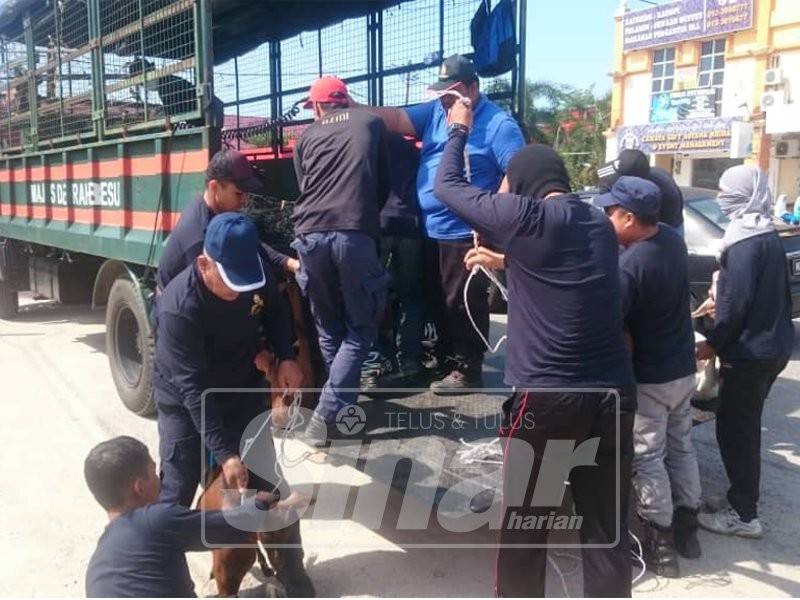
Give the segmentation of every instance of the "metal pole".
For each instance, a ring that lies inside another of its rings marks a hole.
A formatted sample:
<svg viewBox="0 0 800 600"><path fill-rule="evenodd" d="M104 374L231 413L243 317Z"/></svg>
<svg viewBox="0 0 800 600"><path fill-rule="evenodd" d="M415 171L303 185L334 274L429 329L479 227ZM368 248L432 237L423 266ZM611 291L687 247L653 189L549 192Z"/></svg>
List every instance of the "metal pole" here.
<svg viewBox="0 0 800 600"><path fill-rule="evenodd" d="M519 22L519 55L518 68L519 74L517 83L518 87L517 92L517 117L520 123L524 123L525 118L527 95L526 60L525 62L526 48L526 24L527 0L517 0L518 4Z"/></svg>
<svg viewBox="0 0 800 600"><path fill-rule="evenodd" d="M240 91L239 82L240 80L239 75L238 60L238 56L234 58L234 65L235 87L236 116L236 128L238 129L240 126ZM241 149L241 141L237 135L237 149Z"/></svg>
<svg viewBox="0 0 800 600"><path fill-rule="evenodd" d="M34 72L36 68L36 50L34 40L31 17L29 13L25 17L23 22L24 30L24 36L27 54L28 80L28 109L30 112L30 145L34 148L38 148L38 94Z"/></svg>
<svg viewBox="0 0 800 600"><path fill-rule="evenodd" d="M101 44L102 34L99 5L99 0L88 0L87 5L89 20L89 39L95 42L91 51L92 61L91 77L92 81L92 100L93 104L92 117L95 133L99 140L104 139L105 129L105 71L104 50Z"/></svg>
<svg viewBox="0 0 800 600"><path fill-rule="evenodd" d="M142 69L142 80L143 94L142 94L144 118L145 122L149 120L148 116L148 101L147 78L147 69L145 65L145 53L144 30L144 10L142 4L142 0L139 0L137 5L139 16L139 33L140 57L140 65Z"/></svg>

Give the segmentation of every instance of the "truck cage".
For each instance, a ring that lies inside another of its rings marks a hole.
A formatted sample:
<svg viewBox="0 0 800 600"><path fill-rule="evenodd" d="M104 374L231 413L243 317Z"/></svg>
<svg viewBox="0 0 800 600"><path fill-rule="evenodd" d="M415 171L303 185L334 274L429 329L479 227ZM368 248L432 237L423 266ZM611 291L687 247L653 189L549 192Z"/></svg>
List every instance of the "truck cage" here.
<svg viewBox="0 0 800 600"><path fill-rule="evenodd" d="M483 0L322 0L249 2L238 0L5 0L0 4L0 156L27 154L173 129L178 123L221 128L224 144L269 158L285 157L303 124L297 104L305 95L310 81L324 74L335 74L347 82L355 99L373 104L406 105L423 101L426 85L435 79L438 63L452 53L471 53L470 20ZM518 47L516 69L490 82L487 90L521 120L524 107L523 88L526 0L515 0ZM213 114L214 96L221 100L224 122L216 122Z"/></svg>

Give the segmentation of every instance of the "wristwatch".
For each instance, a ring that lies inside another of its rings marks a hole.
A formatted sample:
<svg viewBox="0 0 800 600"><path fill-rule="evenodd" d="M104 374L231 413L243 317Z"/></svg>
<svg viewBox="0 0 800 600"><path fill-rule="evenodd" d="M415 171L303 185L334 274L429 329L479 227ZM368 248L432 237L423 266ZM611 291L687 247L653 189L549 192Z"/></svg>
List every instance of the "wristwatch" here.
<svg viewBox="0 0 800 600"><path fill-rule="evenodd" d="M460 132L468 135L470 131L469 127L463 124L459 123L450 123L447 129L448 133L448 137L455 132Z"/></svg>

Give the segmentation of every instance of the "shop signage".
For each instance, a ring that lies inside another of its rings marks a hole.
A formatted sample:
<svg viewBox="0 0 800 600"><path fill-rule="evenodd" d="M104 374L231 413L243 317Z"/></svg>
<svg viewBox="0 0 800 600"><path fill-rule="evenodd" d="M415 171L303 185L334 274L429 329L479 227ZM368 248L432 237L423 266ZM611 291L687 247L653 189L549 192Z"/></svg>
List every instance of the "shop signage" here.
<svg viewBox="0 0 800 600"><path fill-rule="evenodd" d="M716 113L717 90L713 88L696 88L694 89L673 91L660 93L653 95L651 103L650 123L666 123L685 120L715 118Z"/></svg>
<svg viewBox="0 0 800 600"><path fill-rule="evenodd" d="M659 6L626 13L623 19L625 52L701 38L722 36L733 32L752 28L754 15L754 0L676 0Z"/></svg>
<svg viewBox="0 0 800 600"><path fill-rule="evenodd" d="M617 131L619 149L631 148L639 149L648 154L698 154L703 153L730 154L732 150L732 138L736 128L737 148L740 144L738 131L742 124L740 118L714 118L679 121L659 124L654 123L643 125L622 127Z"/></svg>

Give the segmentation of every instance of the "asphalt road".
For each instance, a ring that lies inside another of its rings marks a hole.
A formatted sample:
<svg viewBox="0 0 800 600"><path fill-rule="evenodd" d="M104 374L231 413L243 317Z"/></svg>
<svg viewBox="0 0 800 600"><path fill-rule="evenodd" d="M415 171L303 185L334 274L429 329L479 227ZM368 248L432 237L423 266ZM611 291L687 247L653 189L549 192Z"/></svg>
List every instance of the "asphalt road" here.
<svg viewBox="0 0 800 600"><path fill-rule="evenodd" d="M83 459L93 444L115 435L130 434L144 441L156 456L157 444L156 423L127 412L117 397L106 363L103 313L92 313L88 307L66 307L23 299L20 315L13 321L0 321L0 388L4 417L0 422L2 481L0 488L0 596L82 596L85 567L105 524L104 514L86 489L82 474ZM704 556L696 561L682 561L684 578L669 581L646 576L635 587L636 596L800 596L800 405L800 343L795 358L776 384L767 403L763 424L763 469L761 515L765 530L764 540L748 541L701 533ZM413 548L408 546L438 542L436 527L403 535L384 528L371 528L357 519L315 518L302 523L309 572L321 595L418 596L492 596L494 551L489 548L457 549ZM333 480L350 486L379 489L382 484L352 466L316 455L305 461L301 470L288 470L289 480L299 489L311 490L315 482ZM725 477L716 446L712 421L694 428L705 495L713 502L725 491ZM581 595L580 569L573 550L553 553L570 595ZM197 552L189 559L199 595L214 594L214 584L207 579L211 555ZM245 582L244 595L263 594L262 577L255 569ZM551 566L548 576L548 595L565 595L560 578ZM497 382L502 356L487 360L491 385ZM400 507L399 493L387 490L390 508ZM305 450L297 441L287 446L296 457ZM491 544L491 535L469 540Z"/></svg>

